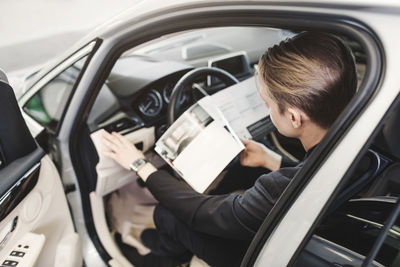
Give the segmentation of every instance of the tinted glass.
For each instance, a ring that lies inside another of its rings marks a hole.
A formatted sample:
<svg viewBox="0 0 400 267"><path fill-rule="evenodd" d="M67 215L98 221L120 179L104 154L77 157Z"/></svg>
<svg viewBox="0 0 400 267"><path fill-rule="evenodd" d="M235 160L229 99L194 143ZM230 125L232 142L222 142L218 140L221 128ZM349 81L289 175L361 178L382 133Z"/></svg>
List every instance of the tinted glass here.
<svg viewBox="0 0 400 267"><path fill-rule="evenodd" d="M24 107L25 112L27 113L42 125L52 130L56 130L63 113L70 97L83 65L87 58L87 56L78 61L73 65L68 68L61 73L40 89L27 103Z"/></svg>

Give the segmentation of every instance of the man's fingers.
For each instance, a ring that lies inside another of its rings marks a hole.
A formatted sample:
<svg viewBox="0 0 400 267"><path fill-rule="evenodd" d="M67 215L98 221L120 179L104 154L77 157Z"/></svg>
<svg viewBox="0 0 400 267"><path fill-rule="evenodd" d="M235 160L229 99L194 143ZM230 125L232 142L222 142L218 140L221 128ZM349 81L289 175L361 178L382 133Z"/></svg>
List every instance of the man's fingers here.
<svg viewBox="0 0 400 267"><path fill-rule="evenodd" d="M115 135L124 146L129 146L133 144L126 138L120 134L118 133L115 134Z"/></svg>
<svg viewBox="0 0 400 267"><path fill-rule="evenodd" d="M102 151L102 154L105 156L115 160L116 158L116 153L109 151Z"/></svg>
<svg viewBox="0 0 400 267"><path fill-rule="evenodd" d="M240 162L242 165L245 165L246 161L247 155L246 151L242 151L239 156Z"/></svg>
<svg viewBox="0 0 400 267"><path fill-rule="evenodd" d="M246 146L250 143L250 140L246 139L240 138L241 142Z"/></svg>
<svg viewBox="0 0 400 267"><path fill-rule="evenodd" d="M118 150L117 149L117 145L115 143L108 141L110 140L104 139L103 138L103 143L110 149L114 151Z"/></svg>
<svg viewBox="0 0 400 267"><path fill-rule="evenodd" d="M125 139L122 135L116 132L113 132L112 135L118 139L121 143L124 143Z"/></svg>
<svg viewBox="0 0 400 267"><path fill-rule="evenodd" d="M113 137L115 142L117 143L115 144L121 145L125 145L124 142L124 137L118 133L116 132L112 132L112 137Z"/></svg>
<svg viewBox="0 0 400 267"><path fill-rule="evenodd" d="M104 140L110 142L108 143L113 143L114 145L118 145L120 143L118 139L114 136L113 135L108 133L109 132L104 132L103 135L102 134Z"/></svg>

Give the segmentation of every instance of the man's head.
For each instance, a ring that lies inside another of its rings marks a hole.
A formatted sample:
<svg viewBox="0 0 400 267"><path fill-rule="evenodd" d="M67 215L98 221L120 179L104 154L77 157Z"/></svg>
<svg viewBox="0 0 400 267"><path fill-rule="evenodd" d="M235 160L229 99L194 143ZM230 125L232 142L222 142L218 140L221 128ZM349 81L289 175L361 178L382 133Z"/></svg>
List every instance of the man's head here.
<svg viewBox="0 0 400 267"><path fill-rule="evenodd" d="M332 124L356 92L357 79L354 59L349 48L337 38L329 34L316 32L305 32L270 48L260 59L258 71L261 95L267 104L275 105L277 112L270 106L272 120L281 133L290 136L290 133L285 133L287 127L296 127L309 120L321 128L327 130ZM279 116L289 118L291 125L279 125Z"/></svg>

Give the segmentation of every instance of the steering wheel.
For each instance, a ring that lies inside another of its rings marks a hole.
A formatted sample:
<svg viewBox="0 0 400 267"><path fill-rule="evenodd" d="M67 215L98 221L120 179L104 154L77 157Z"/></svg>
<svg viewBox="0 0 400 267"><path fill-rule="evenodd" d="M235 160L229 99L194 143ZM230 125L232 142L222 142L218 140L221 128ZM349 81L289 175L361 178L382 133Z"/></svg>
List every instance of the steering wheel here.
<svg viewBox="0 0 400 267"><path fill-rule="evenodd" d="M178 113L179 113L180 105L178 100L181 98L182 92L184 88L194 82L195 79L207 75L214 76L218 78L228 86L239 83L238 79L231 74L224 70L218 68L212 67L204 67L198 68L190 71L180 78L180 79L176 84L172 91L167 111L167 119L168 127L174 122Z"/></svg>

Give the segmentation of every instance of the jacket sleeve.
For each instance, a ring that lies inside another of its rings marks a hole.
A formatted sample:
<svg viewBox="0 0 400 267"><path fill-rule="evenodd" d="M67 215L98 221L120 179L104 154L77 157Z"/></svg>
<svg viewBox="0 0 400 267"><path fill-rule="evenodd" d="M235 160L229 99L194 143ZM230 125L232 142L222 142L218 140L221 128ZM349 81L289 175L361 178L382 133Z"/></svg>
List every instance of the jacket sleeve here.
<svg viewBox="0 0 400 267"><path fill-rule="evenodd" d="M286 155L282 155L281 168L292 167L294 167L298 165L299 163L300 162L296 162L292 160L288 157Z"/></svg>
<svg viewBox="0 0 400 267"><path fill-rule="evenodd" d="M262 176L258 179L253 187L247 190L242 194L235 193L223 195L207 195L196 192L184 182L177 179L165 171L157 171L150 176L146 183L148 188L159 202L162 205L170 210L181 220L187 224L194 230L213 235L228 238L233 238L243 240L251 240L265 218L288 183L290 179L279 171L267 174ZM289 171L290 178L295 174Z"/></svg>

